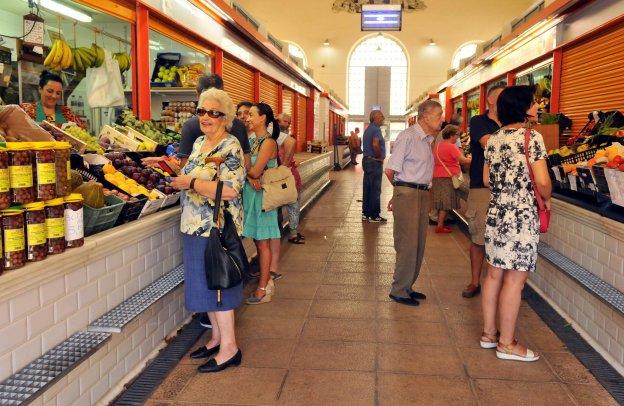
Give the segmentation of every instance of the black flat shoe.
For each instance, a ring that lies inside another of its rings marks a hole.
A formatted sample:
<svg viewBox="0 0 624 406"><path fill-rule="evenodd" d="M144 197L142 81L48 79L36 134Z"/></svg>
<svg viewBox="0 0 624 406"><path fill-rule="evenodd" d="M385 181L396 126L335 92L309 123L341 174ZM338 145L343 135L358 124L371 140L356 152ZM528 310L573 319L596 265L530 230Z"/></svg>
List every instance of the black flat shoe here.
<svg viewBox="0 0 624 406"><path fill-rule="evenodd" d="M199 372L204 373L218 372L233 366L240 366L242 359L242 353L239 348L237 353L233 357L221 364L217 364L216 360L213 358L209 360L209 361L202 365L197 368Z"/></svg>
<svg viewBox="0 0 624 406"><path fill-rule="evenodd" d="M410 293L410 297L413 299L419 300L423 300L426 299L426 295L422 293L414 291Z"/></svg>
<svg viewBox="0 0 624 406"><path fill-rule="evenodd" d="M390 298L394 301L400 304L412 306L418 306L419 304L418 300L415 299L411 297L407 298L397 297L393 295L390 294L389 297Z"/></svg>
<svg viewBox="0 0 624 406"><path fill-rule="evenodd" d="M218 353L220 347L218 344L217 346L212 348L208 349L204 346L201 347L194 351L190 354L190 358L196 359L207 358L217 353Z"/></svg>

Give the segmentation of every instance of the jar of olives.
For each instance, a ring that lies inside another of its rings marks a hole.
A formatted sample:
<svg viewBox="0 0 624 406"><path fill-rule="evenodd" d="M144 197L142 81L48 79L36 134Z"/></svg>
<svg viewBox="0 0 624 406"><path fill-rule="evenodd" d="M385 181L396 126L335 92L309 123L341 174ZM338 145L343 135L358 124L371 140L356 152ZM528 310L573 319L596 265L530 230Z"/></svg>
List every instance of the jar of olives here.
<svg viewBox="0 0 624 406"><path fill-rule="evenodd" d="M23 205L25 212L26 236L26 244L27 260L33 262L42 260L46 258L48 250L47 243L47 236L46 223L45 206L44 202L35 202Z"/></svg>
<svg viewBox="0 0 624 406"><path fill-rule="evenodd" d="M0 210L6 209L10 206L11 200L10 187L9 164L9 156L7 151L5 147L0 147Z"/></svg>
<svg viewBox="0 0 624 406"><path fill-rule="evenodd" d="M45 202L46 224L46 231L48 250L48 255L58 254L64 252L66 247L65 240L64 198L57 198Z"/></svg>
<svg viewBox="0 0 624 406"><path fill-rule="evenodd" d="M54 142L32 142L34 159L33 162L33 172L35 180L35 195L37 200L48 200L56 198L56 172Z"/></svg>
<svg viewBox="0 0 624 406"><path fill-rule="evenodd" d="M17 269L25 265L26 261L25 239L24 230L24 219L23 210L14 208L1 211L2 217L2 229L4 261L4 269L7 270Z"/></svg>
<svg viewBox="0 0 624 406"><path fill-rule="evenodd" d="M32 144L25 142L6 142L7 146L9 159L8 162L12 202L18 204L25 204L35 201L35 195L33 187L33 176L31 152Z"/></svg>
<svg viewBox="0 0 624 406"><path fill-rule="evenodd" d="M64 198L65 204L65 210L64 214L65 218L65 239L67 248L80 247L84 245L84 230L83 207L83 199L81 194L77 193L73 193Z"/></svg>
<svg viewBox="0 0 624 406"><path fill-rule="evenodd" d="M67 196L71 191L70 181L71 177L70 166L70 151L71 145L67 142L56 142L54 148L56 172L56 195L59 197Z"/></svg>

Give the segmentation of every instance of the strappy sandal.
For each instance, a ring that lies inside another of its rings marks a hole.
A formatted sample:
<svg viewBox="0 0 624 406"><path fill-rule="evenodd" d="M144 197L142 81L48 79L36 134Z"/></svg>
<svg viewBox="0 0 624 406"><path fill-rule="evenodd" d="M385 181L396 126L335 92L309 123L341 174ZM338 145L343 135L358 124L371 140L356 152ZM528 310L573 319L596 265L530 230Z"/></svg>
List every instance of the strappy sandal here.
<svg viewBox="0 0 624 406"><path fill-rule="evenodd" d="M289 238L288 241L289 243L296 244L305 244L305 240L303 239L298 235L295 237Z"/></svg>
<svg viewBox="0 0 624 406"><path fill-rule="evenodd" d="M509 360L525 362L533 362L539 360L540 356L541 355L527 348L526 349L526 354L524 355L516 353L514 351L518 344L517 340L514 339L512 343L508 344L504 344L499 342L496 349L496 354L497 358L504 360Z"/></svg>
<svg viewBox="0 0 624 406"><path fill-rule="evenodd" d="M492 349L497 347L500 334L497 330L497 334L491 334L484 332L482 332L480 340L480 347L484 349Z"/></svg>
<svg viewBox="0 0 624 406"><path fill-rule="evenodd" d="M273 292L268 289L268 284L267 287L261 288L263 287L258 287L257 289L262 291L265 293L264 294L261 298L257 298L253 292L246 300L246 304L251 305L256 305L270 302L272 299Z"/></svg>

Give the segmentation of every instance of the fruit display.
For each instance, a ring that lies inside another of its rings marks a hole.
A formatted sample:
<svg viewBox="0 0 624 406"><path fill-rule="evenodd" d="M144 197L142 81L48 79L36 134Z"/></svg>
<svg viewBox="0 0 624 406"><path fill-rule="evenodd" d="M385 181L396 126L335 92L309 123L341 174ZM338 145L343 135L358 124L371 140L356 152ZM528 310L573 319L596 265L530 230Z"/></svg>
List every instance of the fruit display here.
<svg viewBox="0 0 624 406"><path fill-rule="evenodd" d="M159 130L152 121L138 120L131 110L125 110L121 113L120 118L122 125L128 126L161 145L167 145L180 141L180 135L176 133L170 132L165 133Z"/></svg>
<svg viewBox="0 0 624 406"><path fill-rule="evenodd" d="M103 154L104 152L97 140L95 136L92 135L87 131L74 124L75 125L67 125L63 127L63 130L69 134L77 139L86 143L86 151L93 151L99 154Z"/></svg>
<svg viewBox="0 0 624 406"><path fill-rule="evenodd" d="M58 70L67 69L73 65L74 61L73 54L72 50L66 42L60 39L54 40L54 42L47 56L44 61L44 66L53 70Z"/></svg>
<svg viewBox="0 0 624 406"><path fill-rule="evenodd" d="M111 177L115 176L120 177L115 173L121 173L141 186L149 190L157 189L158 191L167 195L175 193L175 189L168 185L166 177L163 176L150 167L145 167L129 158L120 152L106 154L106 157L112 162L109 164L105 164L103 168L105 179L107 174ZM146 195L148 193L141 193ZM127 190L123 188L121 190Z"/></svg>
<svg viewBox="0 0 624 406"><path fill-rule="evenodd" d="M172 101L170 102L163 102L163 109L161 113L161 122L168 128L179 132L186 121L190 118L194 116L196 109L196 103L191 101L187 102Z"/></svg>
<svg viewBox="0 0 624 406"><path fill-rule="evenodd" d="M185 65L179 67L177 71L178 78L180 83L182 87L189 87L194 88L197 86L199 79L205 72L205 64L196 63L195 64Z"/></svg>
<svg viewBox="0 0 624 406"><path fill-rule="evenodd" d="M157 77L153 81L157 83L170 82L178 82L176 81L178 67L176 66L166 67L161 65L158 70Z"/></svg>
<svg viewBox="0 0 624 406"><path fill-rule="evenodd" d="M74 70L77 72L86 72L87 67L88 68L101 66L104 61L105 57L104 49L93 43L91 47L83 47L75 48L73 52L74 57L73 62Z"/></svg>

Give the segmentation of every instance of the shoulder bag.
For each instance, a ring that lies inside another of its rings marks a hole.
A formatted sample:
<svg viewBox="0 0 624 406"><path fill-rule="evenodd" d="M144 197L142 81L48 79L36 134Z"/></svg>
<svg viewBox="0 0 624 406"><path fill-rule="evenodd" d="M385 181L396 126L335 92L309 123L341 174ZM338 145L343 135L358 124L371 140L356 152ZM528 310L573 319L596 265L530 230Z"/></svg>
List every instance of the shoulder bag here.
<svg viewBox="0 0 624 406"><path fill-rule="evenodd" d="M219 227L219 213L221 209L221 200L223 185L222 181L218 179L215 201L215 206L213 212L213 226L210 231L208 238L208 243L204 252L205 264L205 271L208 289L218 291L217 296L217 305L221 306L221 290L231 288L236 286L242 282L244 274L248 272L249 265L243 244L238 234L231 213L226 209L223 210L223 214L224 222L222 230Z"/></svg>
<svg viewBox="0 0 624 406"><path fill-rule="evenodd" d="M524 135L524 147L525 157L532 186L537 203L539 221L540 229L540 233L545 233L548 231L550 219L550 210L546 209L543 199L536 185L532 167L529 161L529 146L531 129L527 128L526 127Z"/></svg>
<svg viewBox="0 0 624 406"><path fill-rule="evenodd" d="M295 179L290 169L279 162L279 155L278 158L278 166L274 168L266 168L261 178L261 182L263 191L262 206L262 211L266 212L288 204L294 203L298 197Z"/></svg>
<svg viewBox="0 0 624 406"><path fill-rule="evenodd" d="M439 144L440 143L436 144L436 155L438 159L444 168L451 178L453 186L456 189L460 188L464 181L463 174L460 169L460 173L457 175L453 175L444 163L440 158L438 152L439 148Z"/></svg>

